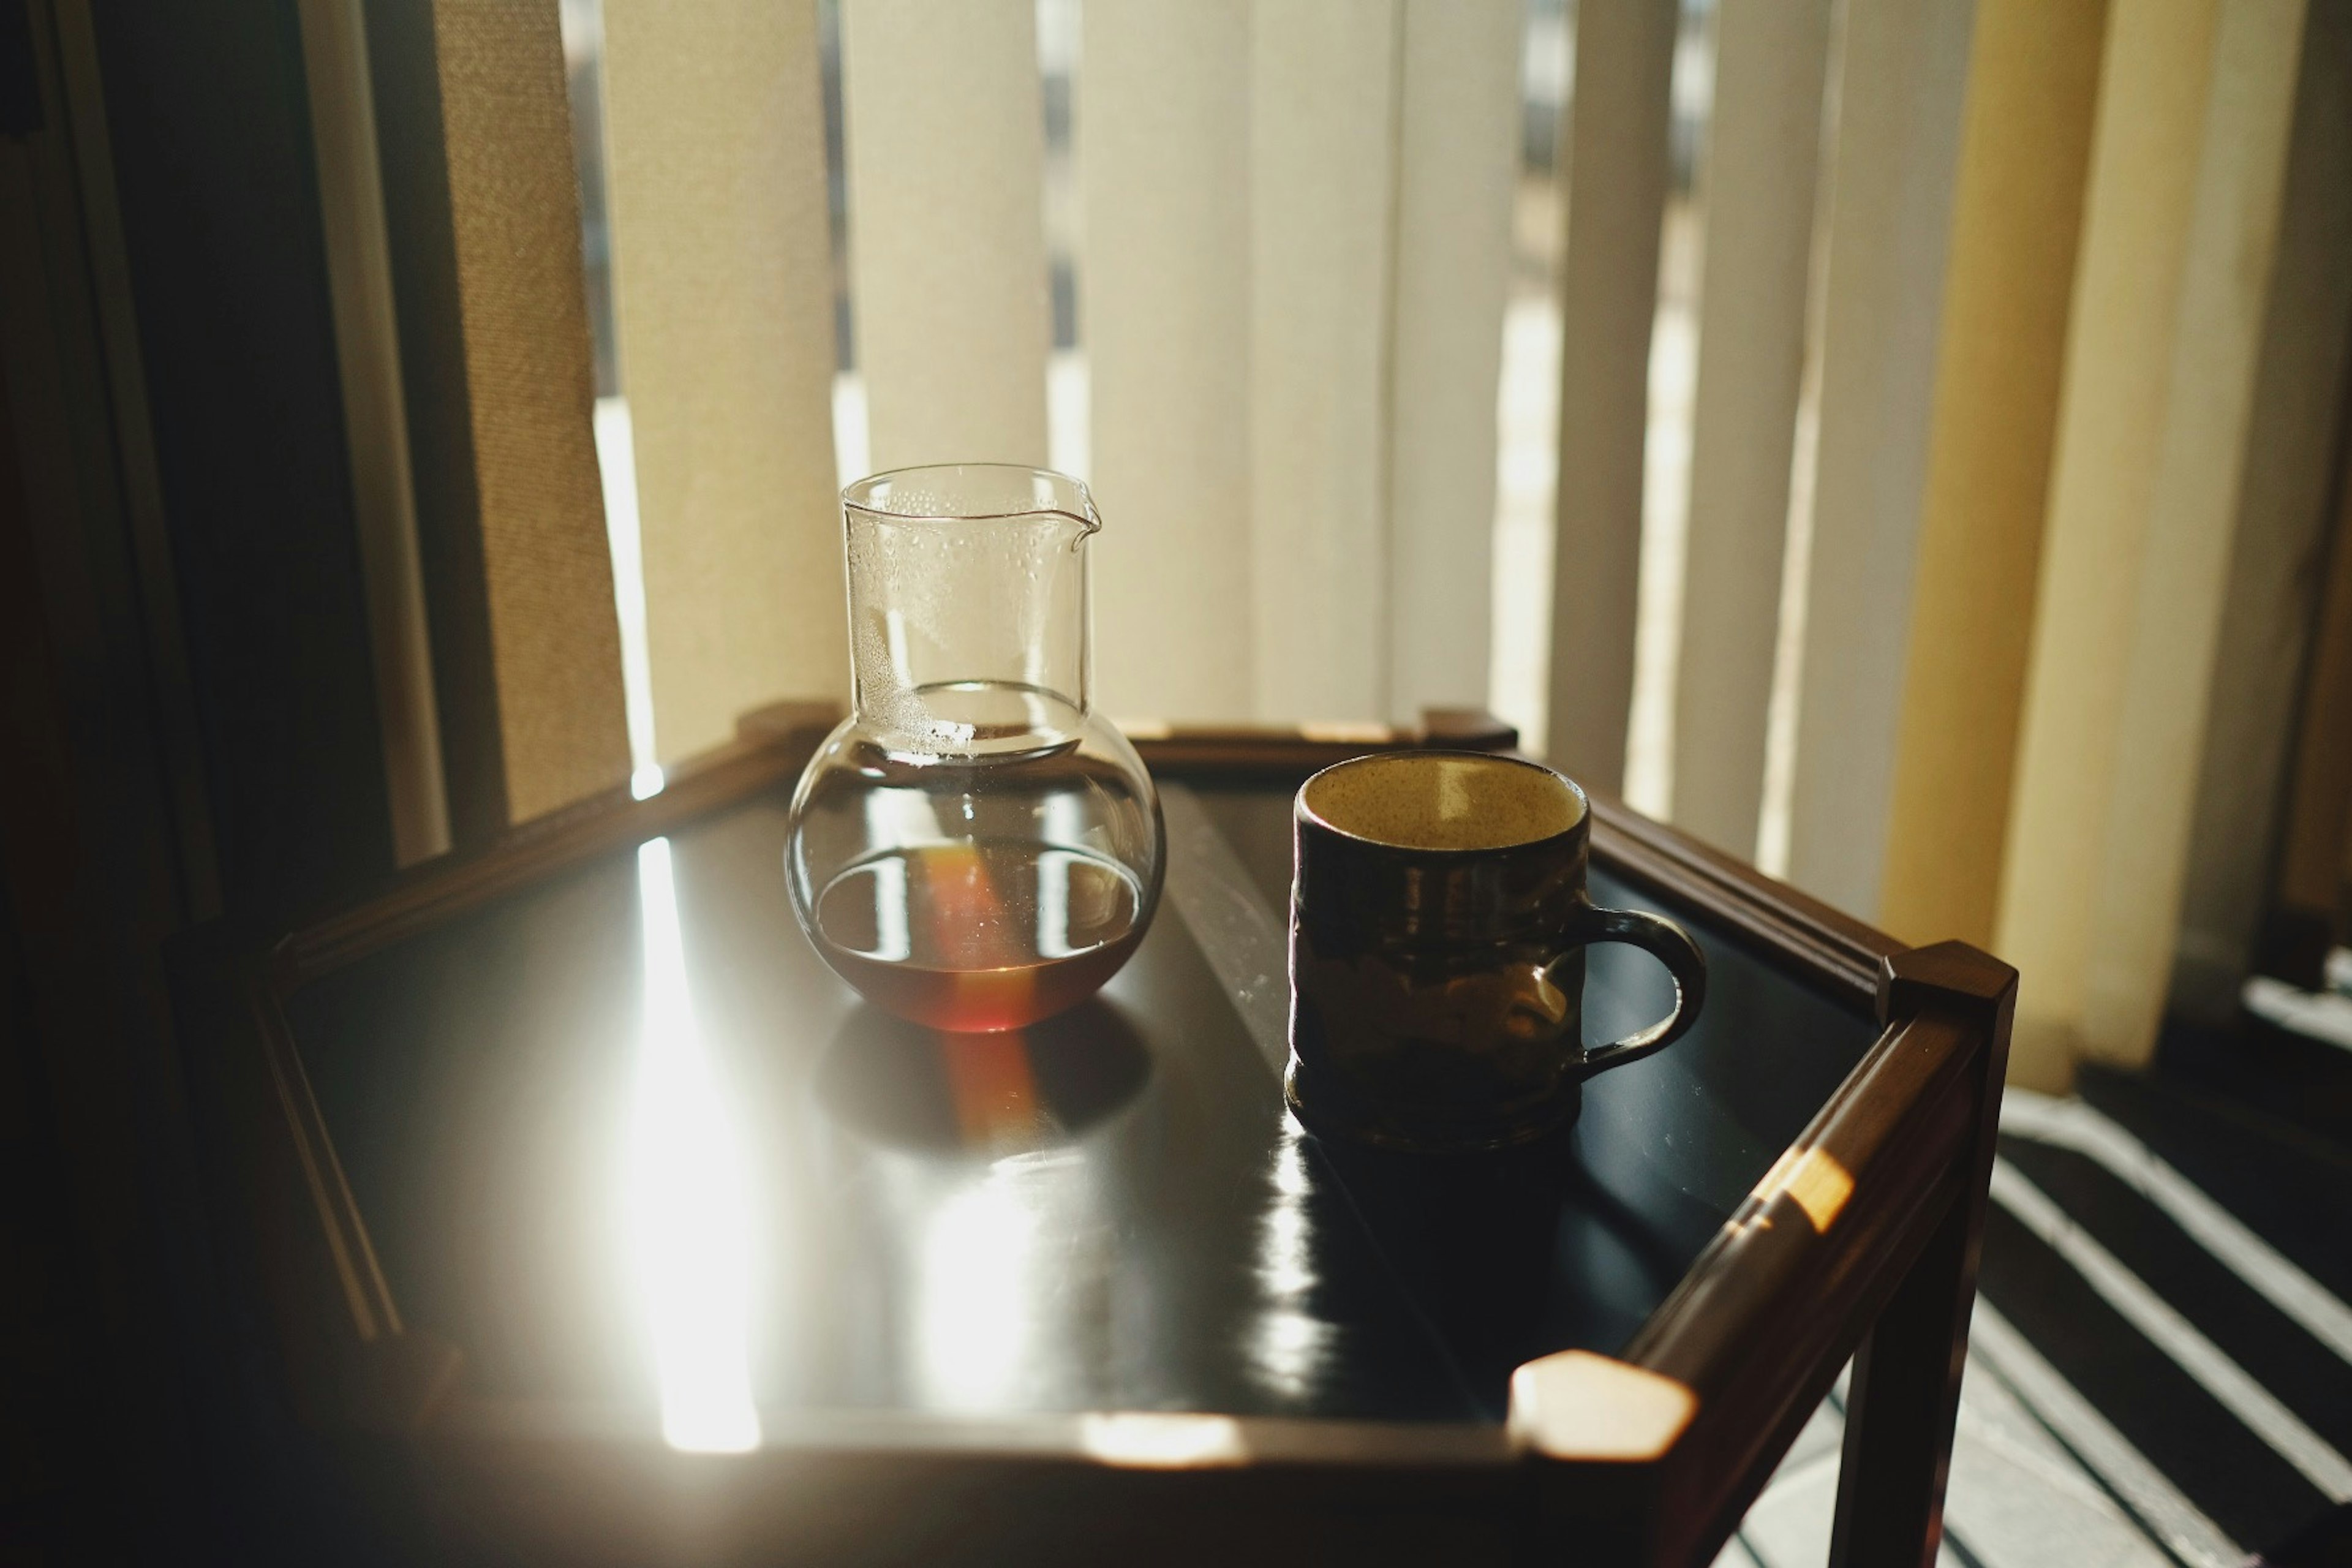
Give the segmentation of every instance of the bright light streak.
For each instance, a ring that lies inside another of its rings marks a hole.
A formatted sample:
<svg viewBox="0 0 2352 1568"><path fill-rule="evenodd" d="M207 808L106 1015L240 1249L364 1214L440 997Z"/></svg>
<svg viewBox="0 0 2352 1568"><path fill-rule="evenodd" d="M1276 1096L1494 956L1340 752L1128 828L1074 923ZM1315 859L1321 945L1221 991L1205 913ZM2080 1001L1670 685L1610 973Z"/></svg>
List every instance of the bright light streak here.
<svg viewBox="0 0 2352 1568"><path fill-rule="evenodd" d="M970 1411L1001 1408L1015 1398L1039 1329L1034 1272L1044 1218L1021 1159L999 1161L982 1180L943 1203L929 1220L923 1239L917 1314L918 1366L929 1396L941 1408Z"/></svg>
<svg viewBox="0 0 2352 1568"><path fill-rule="evenodd" d="M1252 1370L1262 1384L1286 1398L1304 1394L1330 1350L1331 1326L1307 1310L1318 1279L1314 1267L1307 1200L1311 1185L1301 1131L1286 1117L1268 1176L1273 1194L1260 1222L1255 1272L1263 1294L1263 1305L1245 1336L1244 1348Z"/></svg>
<svg viewBox="0 0 2352 1568"><path fill-rule="evenodd" d="M751 1236L747 1178L725 1099L694 1015L687 980L670 845L664 837L641 846L638 861L644 946L643 1025L630 1120L625 1189L628 1261L634 1290L652 1343L659 1386L664 1440L676 1449L701 1452L740 1452L758 1447L761 1436L749 1373Z"/></svg>
<svg viewBox="0 0 2352 1568"><path fill-rule="evenodd" d="M1066 848L1055 847L1040 854L1038 864L1037 912L1037 940L1039 954L1049 957L1069 956L1076 951L1069 942L1068 897L1071 874L1083 861ZM1085 842L1086 824L1082 801L1076 793L1066 791L1049 794L1039 809L1039 832L1045 844L1061 847L1076 846Z"/></svg>
<svg viewBox="0 0 2352 1568"><path fill-rule="evenodd" d="M1236 1465L1247 1462L1250 1455L1240 1423L1228 1416L1180 1413L1090 1413L1080 1417L1079 1445L1096 1459L1117 1466L1144 1468L1185 1468Z"/></svg>
<svg viewBox="0 0 2352 1568"><path fill-rule="evenodd" d="M1076 952L1069 941L1068 893L1072 871L1081 858L1067 850L1045 849L1037 856L1036 947L1042 957L1066 957Z"/></svg>

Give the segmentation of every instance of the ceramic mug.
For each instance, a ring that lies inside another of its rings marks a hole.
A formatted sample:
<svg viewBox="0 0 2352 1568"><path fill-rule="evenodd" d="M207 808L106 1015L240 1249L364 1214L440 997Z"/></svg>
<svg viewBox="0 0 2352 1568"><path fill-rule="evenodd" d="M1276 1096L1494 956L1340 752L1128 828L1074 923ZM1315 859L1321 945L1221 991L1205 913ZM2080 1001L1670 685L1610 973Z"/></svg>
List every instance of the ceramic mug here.
<svg viewBox="0 0 2352 1568"><path fill-rule="evenodd" d="M1485 753L1411 751L1358 758L1321 771L1304 784L1294 803L1289 1103L1308 1129L1400 1149L1457 1150L1502 1147L1544 1135L1577 1115L1584 1079L1661 1049L1689 1029L1704 999L1705 959L1682 928L1653 914L1594 907L1586 890L1591 811L1580 787L1532 761ZM1588 1048L1580 1032L1585 947L1599 942L1627 942L1659 958L1675 981L1676 1003L1667 1018L1623 1040Z"/></svg>

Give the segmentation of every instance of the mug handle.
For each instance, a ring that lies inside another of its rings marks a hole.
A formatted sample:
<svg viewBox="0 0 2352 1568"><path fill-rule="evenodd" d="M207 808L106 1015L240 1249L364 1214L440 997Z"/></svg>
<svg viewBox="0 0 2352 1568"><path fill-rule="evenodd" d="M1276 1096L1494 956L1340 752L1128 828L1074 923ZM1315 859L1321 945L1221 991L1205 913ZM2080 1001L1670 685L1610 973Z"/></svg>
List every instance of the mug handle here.
<svg viewBox="0 0 2352 1568"><path fill-rule="evenodd" d="M1645 912L1584 906L1590 929L1570 935L1569 951L1551 960L1545 972L1591 944L1607 942L1624 942L1647 952L1666 968L1675 985L1675 1005L1666 1018L1625 1038L1596 1047L1583 1048L1576 1065L1579 1077L1588 1078L1601 1071L1654 1054L1685 1033L1696 1021L1706 995L1706 968L1704 956L1687 933L1675 922Z"/></svg>

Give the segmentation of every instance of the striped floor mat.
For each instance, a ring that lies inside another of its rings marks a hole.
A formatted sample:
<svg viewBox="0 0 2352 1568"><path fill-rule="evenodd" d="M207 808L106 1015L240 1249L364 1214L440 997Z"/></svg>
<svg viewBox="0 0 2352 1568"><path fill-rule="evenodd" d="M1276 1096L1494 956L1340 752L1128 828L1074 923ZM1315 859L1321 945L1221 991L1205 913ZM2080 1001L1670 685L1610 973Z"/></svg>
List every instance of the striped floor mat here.
<svg viewBox="0 0 2352 1568"><path fill-rule="evenodd" d="M1961 1568L2234 1568L2294 1537L2331 1530L2352 1492L2352 1162L2337 1147L2130 1079L2094 1076L2080 1099L2056 1100L2012 1089L2007 1095L1948 1505L1943 1563ZM1718 1568L1811 1568L1826 1557L1843 1426L1843 1384L1808 1426L1720 1559ZM2308 1562L2352 1561L2352 1538L2342 1559L2324 1546Z"/></svg>

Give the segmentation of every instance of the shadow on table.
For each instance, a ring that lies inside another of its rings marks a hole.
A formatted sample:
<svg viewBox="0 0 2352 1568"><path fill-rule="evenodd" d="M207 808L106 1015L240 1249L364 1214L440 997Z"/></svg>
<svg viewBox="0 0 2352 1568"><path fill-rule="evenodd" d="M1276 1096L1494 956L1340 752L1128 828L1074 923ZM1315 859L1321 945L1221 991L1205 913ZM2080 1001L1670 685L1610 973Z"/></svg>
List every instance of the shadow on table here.
<svg viewBox="0 0 2352 1568"><path fill-rule="evenodd" d="M1150 1056L1135 1026L1118 1009L1097 998L1029 1028L986 1034L956 1034L911 1024L868 1004L852 1014L829 1045L814 1079L818 1102L836 1120L872 1142L912 1152L999 1156L1066 1143L1133 1100L1151 1076Z"/></svg>
<svg viewBox="0 0 2352 1568"><path fill-rule="evenodd" d="M1687 1259L1641 1216L1594 1181L1579 1159L1573 1126L1535 1142L1494 1152L1455 1155L1398 1153L1327 1140L1318 1142L1318 1152L1343 1185L1388 1263L1446 1343L1478 1397L1500 1416L1511 1371L1527 1360L1570 1346L1614 1351L1616 1343L1590 1343L1598 1303L1563 1298L1589 1290L1589 1263L1565 1269L1561 1255L1572 1234L1597 1231L1607 1237L1625 1268L1643 1277L1642 1293L1678 1278Z"/></svg>

